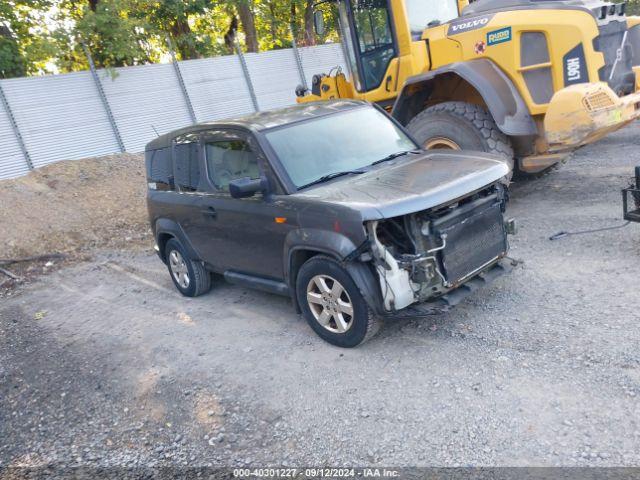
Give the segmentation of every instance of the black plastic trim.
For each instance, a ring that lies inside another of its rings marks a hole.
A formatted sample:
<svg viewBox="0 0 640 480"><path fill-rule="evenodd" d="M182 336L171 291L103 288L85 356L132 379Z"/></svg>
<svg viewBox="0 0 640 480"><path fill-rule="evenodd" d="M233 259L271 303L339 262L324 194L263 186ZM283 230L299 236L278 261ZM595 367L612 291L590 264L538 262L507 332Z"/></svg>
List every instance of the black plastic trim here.
<svg viewBox="0 0 640 480"><path fill-rule="evenodd" d="M163 234L168 234L175 238L180 242L187 252L188 255L194 260L201 260L201 256L197 252L179 224L172 220L165 218L160 218L155 221L155 239L157 244L159 237ZM164 262L164 257L163 252L158 252Z"/></svg>
<svg viewBox="0 0 640 480"><path fill-rule="evenodd" d="M271 279L251 275L239 272L229 270L224 272L224 277L227 282L238 285L284 296L290 296L290 291L288 285L283 282Z"/></svg>

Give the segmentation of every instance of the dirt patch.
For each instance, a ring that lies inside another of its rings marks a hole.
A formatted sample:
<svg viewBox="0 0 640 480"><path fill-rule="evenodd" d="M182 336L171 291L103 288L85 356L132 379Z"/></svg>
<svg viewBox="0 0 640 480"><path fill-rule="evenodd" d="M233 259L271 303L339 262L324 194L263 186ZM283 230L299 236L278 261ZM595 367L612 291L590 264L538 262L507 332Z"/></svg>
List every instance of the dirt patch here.
<svg viewBox="0 0 640 480"><path fill-rule="evenodd" d="M199 392L195 398L195 407L194 415L198 423L211 429L216 430L222 426L224 410L219 399L215 394L208 392Z"/></svg>
<svg viewBox="0 0 640 480"><path fill-rule="evenodd" d="M0 261L0 295L0 299L11 296L18 291L19 286L25 286L35 281L39 278L44 275L50 274L64 267L80 261L90 260L90 255L75 253L69 256L65 255L56 255L28 261L22 261L6 264Z"/></svg>
<svg viewBox="0 0 640 480"><path fill-rule="evenodd" d="M160 373L156 368L151 368L138 377L137 382L137 401L152 419L161 423L166 416L167 410L163 402L159 401L155 393L158 387L158 383L160 379Z"/></svg>
<svg viewBox="0 0 640 480"><path fill-rule="evenodd" d="M84 252L97 248L133 248L141 246L148 247L152 242L146 215L145 192L146 187L143 155L123 154L89 159L59 162L39 169L19 178L0 181L0 223L3 227L0 231L0 259L44 254L53 252L74 253Z"/></svg>

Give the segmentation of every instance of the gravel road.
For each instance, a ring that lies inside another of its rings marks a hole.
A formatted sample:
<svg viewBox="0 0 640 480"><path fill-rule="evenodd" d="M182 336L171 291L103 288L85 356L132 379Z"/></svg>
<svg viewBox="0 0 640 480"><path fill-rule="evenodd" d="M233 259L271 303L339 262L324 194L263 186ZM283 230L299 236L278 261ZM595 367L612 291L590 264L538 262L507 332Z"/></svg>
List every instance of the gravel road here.
<svg viewBox="0 0 640 480"><path fill-rule="evenodd" d="M378 336L357 350L341 350L320 341L285 299L218 282L209 295L190 301L177 295L162 264L153 253L100 252L89 262L63 268L0 303L0 465L40 465L51 462L67 465L278 465L483 466L640 466L640 340L638 283L640 276L640 225L549 242L548 237L558 231L622 224L620 192L640 160L640 123L578 152L564 168L538 181L514 185L509 213L520 221L520 233L512 241L512 255L525 263L444 316L388 323Z"/></svg>

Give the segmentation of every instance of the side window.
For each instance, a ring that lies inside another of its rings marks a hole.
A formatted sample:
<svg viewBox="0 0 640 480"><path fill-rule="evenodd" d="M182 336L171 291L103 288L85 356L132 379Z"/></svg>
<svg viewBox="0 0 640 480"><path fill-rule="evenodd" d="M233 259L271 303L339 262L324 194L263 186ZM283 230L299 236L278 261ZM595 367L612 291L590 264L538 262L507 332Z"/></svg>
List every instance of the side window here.
<svg viewBox="0 0 640 480"><path fill-rule="evenodd" d="M157 190L167 191L173 189L173 165L171 159L171 148L162 148L160 149L152 150L145 152L145 157L147 176L147 180L150 187Z"/></svg>
<svg viewBox="0 0 640 480"><path fill-rule="evenodd" d="M387 0L352 0L352 6L355 22L356 32L362 64L365 88L368 91L378 87L381 83L388 66L395 53L390 17L387 5Z"/></svg>
<svg viewBox="0 0 640 480"><path fill-rule="evenodd" d="M199 143L197 134L187 134L179 137L175 140L173 148L173 154L176 190L183 192L193 192L197 191L200 179L200 167L198 155Z"/></svg>
<svg viewBox="0 0 640 480"><path fill-rule="evenodd" d="M218 191L225 192L229 191L229 183L233 180L247 177L253 179L261 178L256 155L245 140L237 138L224 139L220 138L205 139L204 145L208 174L211 182Z"/></svg>

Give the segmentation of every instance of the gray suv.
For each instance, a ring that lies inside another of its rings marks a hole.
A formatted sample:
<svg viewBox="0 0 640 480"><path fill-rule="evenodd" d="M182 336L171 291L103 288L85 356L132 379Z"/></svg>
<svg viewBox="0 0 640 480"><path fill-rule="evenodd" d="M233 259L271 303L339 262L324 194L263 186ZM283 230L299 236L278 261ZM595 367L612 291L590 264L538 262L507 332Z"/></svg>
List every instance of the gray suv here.
<svg viewBox="0 0 640 480"><path fill-rule="evenodd" d="M146 146L149 216L160 258L165 262L176 288L185 296L198 296L210 290L212 273L222 274L228 282L288 296L322 339L342 347L358 346L376 333L381 319L402 316L420 316L444 311L503 271L500 261L507 253L509 223L502 219L507 200L506 177L510 171L502 160L481 154L450 151L423 151L404 129L377 107L358 101L337 101L300 105L232 120L198 124L159 137Z"/></svg>

